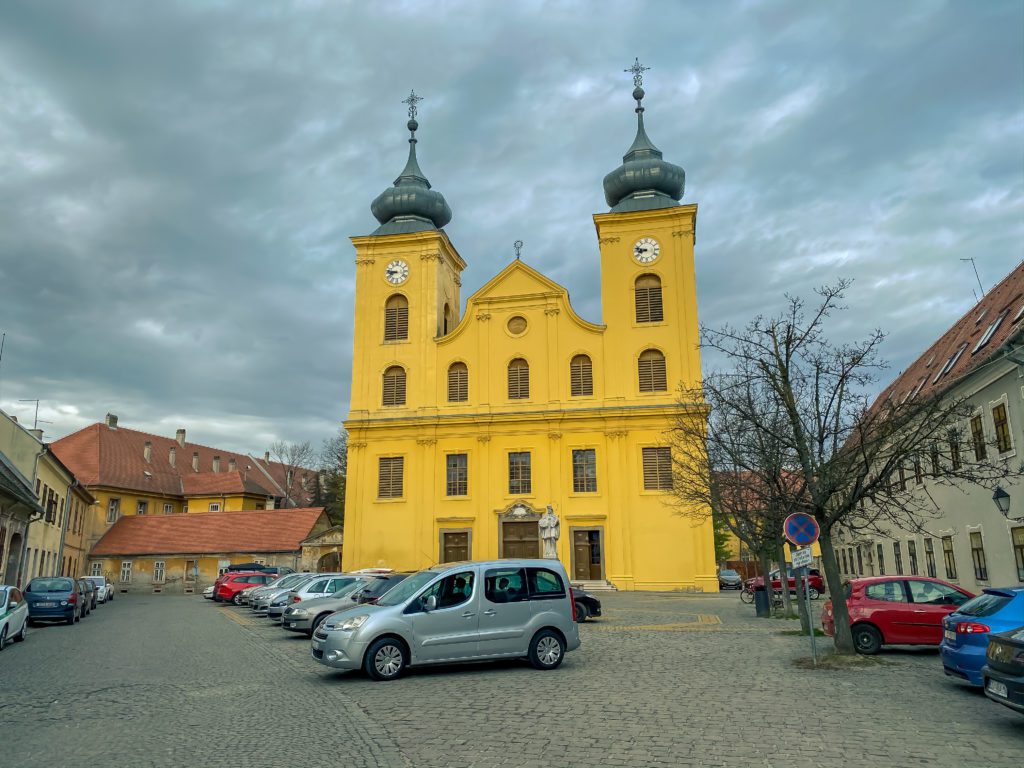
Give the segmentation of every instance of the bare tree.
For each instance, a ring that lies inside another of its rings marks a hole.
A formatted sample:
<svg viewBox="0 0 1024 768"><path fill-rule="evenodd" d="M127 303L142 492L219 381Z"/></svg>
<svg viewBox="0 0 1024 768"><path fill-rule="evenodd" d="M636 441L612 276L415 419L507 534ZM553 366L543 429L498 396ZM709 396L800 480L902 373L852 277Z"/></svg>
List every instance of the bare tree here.
<svg viewBox="0 0 1024 768"><path fill-rule="evenodd" d="M784 416L772 393L752 376L734 373L711 375L705 379L700 390L683 390L679 396L682 403L708 402L707 421L689 413L678 418L672 429L673 457L673 490L682 515L700 519L710 515L721 519L729 529L758 556L766 589L771 589L770 564L775 557L784 571L785 558L782 548L782 522L794 507L791 490L795 468L785 445L778 437L778 428L771 430L757 428L773 421L780 426ZM791 615L789 592L784 586L782 590L785 614Z"/></svg>
<svg viewBox="0 0 1024 768"><path fill-rule="evenodd" d="M939 509L928 495L909 492L903 473L924 455L939 452L947 458L936 481L950 484L987 483L1020 472L997 460L959 461L960 441L958 426L965 415L964 402L947 392L919 398L915 392L873 403L871 396L880 370L885 367L878 353L885 334L876 329L861 341L843 344L830 342L825 333L826 320L838 309L850 282L842 280L818 289L819 300L810 310L800 298L788 297L786 311L775 317L757 317L744 328L702 329L702 345L724 355L734 367L727 377L738 391L750 390L768 399L761 408L738 409L738 417L748 420L736 438L751 444L769 443L778 446L781 464L791 481L778 488L781 509L802 509L816 516L821 528L820 542L827 584L833 599L837 653L855 652L832 536L841 529L880 532L890 528L919 531L925 521L937 516ZM756 471L762 478L778 477L774 465Z"/></svg>
<svg viewBox="0 0 1024 768"><path fill-rule="evenodd" d="M308 497L308 492L312 489L306 488L307 470L313 469L315 465L315 454L309 442L291 443L279 440L272 443L269 448L269 452L273 460L283 466L285 471L282 486L284 493L283 503L285 507L295 507L299 489L304 490L303 501Z"/></svg>
<svg viewBox="0 0 1024 768"><path fill-rule="evenodd" d="M324 506L331 521L336 525L344 525L344 508L347 472L347 433L342 429L334 437L324 440L318 457L317 504Z"/></svg>

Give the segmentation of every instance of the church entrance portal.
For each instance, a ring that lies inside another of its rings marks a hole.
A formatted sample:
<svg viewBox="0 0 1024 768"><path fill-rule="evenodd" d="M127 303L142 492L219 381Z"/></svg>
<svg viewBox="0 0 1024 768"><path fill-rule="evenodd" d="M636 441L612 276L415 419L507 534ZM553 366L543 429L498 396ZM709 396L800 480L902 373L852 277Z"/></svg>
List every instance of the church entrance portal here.
<svg viewBox="0 0 1024 768"><path fill-rule="evenodd" d="M540 558L540 544L539 529L537 521L503 521L501 525L501 558Z"/></svg>

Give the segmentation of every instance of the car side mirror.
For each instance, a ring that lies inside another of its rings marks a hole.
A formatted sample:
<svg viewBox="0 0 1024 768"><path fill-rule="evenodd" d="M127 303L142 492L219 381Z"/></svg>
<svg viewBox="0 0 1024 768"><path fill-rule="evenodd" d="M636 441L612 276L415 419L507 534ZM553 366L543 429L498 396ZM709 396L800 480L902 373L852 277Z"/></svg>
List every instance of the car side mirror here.
<svg viewBox="0 0 1024 768"><path fill-rule="evenodd" d="M7 607L8 609L12 609L16 607L18 603L16 601L12 600L8 603Z"/></svg>
<svg viewBox="0 0 1024 768"><path fill-rule="evenodd" d="M437 599L435 595L429 595L422 600L421 603L425 612L433 611L437 609Z"/></svg>

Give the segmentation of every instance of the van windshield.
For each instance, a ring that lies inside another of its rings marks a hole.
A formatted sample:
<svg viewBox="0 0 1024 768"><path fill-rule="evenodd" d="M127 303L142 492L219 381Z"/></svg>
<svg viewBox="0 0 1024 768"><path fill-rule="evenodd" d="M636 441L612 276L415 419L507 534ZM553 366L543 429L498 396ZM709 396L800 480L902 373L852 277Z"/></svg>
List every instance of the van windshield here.
<svg viewBox="0 0 1024 768"><path fill-rule="evenodd" d="M399 605L415 594L423 587L439 575L437 571L427 570L413 574L386 592L375 604L385 606Z"/></svg>

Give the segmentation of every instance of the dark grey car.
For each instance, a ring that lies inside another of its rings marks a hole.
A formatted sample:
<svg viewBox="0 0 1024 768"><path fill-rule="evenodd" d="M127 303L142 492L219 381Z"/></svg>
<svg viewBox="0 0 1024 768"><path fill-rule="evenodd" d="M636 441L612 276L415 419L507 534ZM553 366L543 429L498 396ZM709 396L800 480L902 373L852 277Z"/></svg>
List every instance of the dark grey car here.
<svg viewBox="0 0 1024 768"><path fill-rule="evenodd" d="M286 630L311 635L330 614L351 607L353 603L351 596L355 591L362 588L366 582L366 577L353 576L350 583L342 586L329 596L321 597L290 604L286 608L282 617L282 628Z"/></svg>

